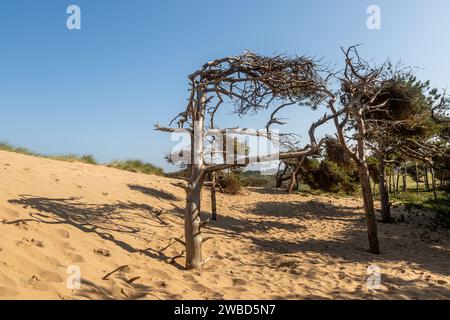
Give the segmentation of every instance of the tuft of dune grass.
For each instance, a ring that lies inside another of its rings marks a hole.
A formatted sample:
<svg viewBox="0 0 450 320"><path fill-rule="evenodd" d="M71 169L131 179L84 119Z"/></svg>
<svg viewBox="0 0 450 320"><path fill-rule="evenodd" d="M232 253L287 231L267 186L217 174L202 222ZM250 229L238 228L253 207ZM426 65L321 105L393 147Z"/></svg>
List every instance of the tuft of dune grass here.
<svg viewBox="0 0 450 320"><path fill-rule="evenodd" d="M17 153L34 156L45 158L62 161L71 162L79 162L91 164L98 164L95 158L91 155L79 155L75 154L57 155L47 155L35 152L27 148L14 146L6 142L0 142L0 150Z"/></svg>
<svg viewBox="0 0 450 320"><path fill-rule="evenodd" d="M21 147L17 147L10 144L6 142L0 142L0 150L11 152L35 156L43 156L29 149Z"/></svg>
<svg viewBox="0 0 450 320"><path fill-rule="evenodd" d="M79 162L93 164L99 164L92 155L79 155L75 154L57 155L47 155L35 152L27 148L14 146L6 142L0 142L0 150L17 153L34 156L45 158L62 161L71 162Z"/></svg>
<svg viewBox="0 0 450 320"><path fill-rule="evenodd" d="M140 160L131 159L129 160L116 160L107 165L111 167L127 171L138 173L158 175L164 175L164 173L163 169L156 166L150 163L147 163Z"/></svg>
<svg viewBox="0 0 450 320"><path fill-rule="evenodd" d="M65 155L56 155L46 156L46 158L49 158L55 160L70 162L80 162L90 164L97 165L98 163L95 158L91 155L80 155L82 156L75 154L69 154Z"/></svg>
<svg viewBox="0 0 450 320"><path fill-rule="evenodd" d="M70 162L78 162L96 165L100 165L99 164L96 159L91 155L63 154L61 155L47 155L35 152L29 149L21 147L17 147L10 144L6 142L0 142L0 150L45 158L61 161ZM152 164L148 163L138 160L130 159L132 160L117 160L110 163L106 166L128 171L146 174L160 175L160 176L164 175L163 169Z"/></svg>

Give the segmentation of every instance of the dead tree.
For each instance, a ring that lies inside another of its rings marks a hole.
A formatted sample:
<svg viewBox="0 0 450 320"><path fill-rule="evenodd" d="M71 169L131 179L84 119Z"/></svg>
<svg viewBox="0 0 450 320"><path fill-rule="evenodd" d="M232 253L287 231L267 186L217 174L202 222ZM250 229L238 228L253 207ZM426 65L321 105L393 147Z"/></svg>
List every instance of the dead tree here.
<svg viewBox="0 0 450 320"><path fill-rule="evenodd" d="M275 188L281 188L283 182L291 178L289 177L291 176L286 176L289 166L283 161L280 161L279 164L275 179Z"/></svg>
<svg viewBox="0 0 450 320"><path fill-rule="evenodd" d="M338 139L347 154L352 158L356 165L358 170L361 187L367 226L367 230L369 242L369 252L376 254L380 253L373 197L370 182L369 168L367 159L369 150L367 146L367 136L370 125L366 120L365 115L368 111L382 108L386 102L374 103L378 98L382 90L381 76L383 71L383 67L371 67L368 63L361 59L355 46L343 50L345 57L345 66L338 79L339 83L341 89L336 93L329 92L330 99L328 105L335 116L334 121ZM353 133L352 137L345 135L350 129ZM343 113L339 118L338 114L339 112Z"/></svg>
<svg viewBox="0 0 450 320"><path fill-rule="evenodd" d="M265 57L248 52L241 55L218 59L207 63L197 71L189 75L190 91L187 106L171 123L177 122L178 128L156 126L156 130L167 132L175 132L182 128L189 134L191 142L189 158L191 171L187 193L184 225L186 250L186 268L200 269L203 263L202 256L201 217L200 219L202 186L206 175L223 170L243 166L263 160L258 156L244 156L236 160L234 156L230 162L227 158L223 164L207 158L208 136L214 136L219 140L224 135L236 133L248 136L261 136L260 132L252 133L248 131L240 132L237 128L227 129L216 128L214 118L219 108L228 104L234 104L234 111L241 115L262 110L272 109L273 113L267 125L267 139L273 139L269 129L273 124L280 125L284 123L277 117L277 113L285 107L303 104L315 106L320 103L324 97L323 90L323 82L318 75L317 66L312 59L305 57L287 58L283 56ZM309 133L309 144L302 148L292 152L277 153L279 159L299 158L316 152L320 143L316 141L315 134L316 128L341 113L337 112L333 115L325 116L311 126ZM223 153L223 148L214 148L215 153ZM266 157L270 160L276 154Z"/></svg>
<svg viewBox="0 0 450 320"><path fill-rule="evenodd" d="M428 169L427 165L423 165L424 177L425 186L425 190L428 191L430 190L429 186L428 173Z"/></svg>
<svg viewBox="0 0 450 320"><path fill-rule="evenodd" d="M407 192L407 185L406 181L407 175L407 162L405 161L402 168L402 192Z"/></svg>
<svg viewBox="0 0 450 320"><path fill-rule="evenodd" d="M404 139L401 144L398 148L403 154L413 159L419 160L429 165L430 169L431 176L432 182L432 189L435 200L437 200L436 184L435 177L435 171L436 167L433 161L434 157L443 155L443 153L438 147L434 145L429 141L421 141L410 139ZM406 166L405 169L405 179L406 181Z"/></svg>
<svg viewBox="0 0 450 320"><path fill-rule="evenodd" d="M295 185L299 186L298 185L298 176L302 167L304 160L305 162L306 157L304 156L299 159L299 160L296 164L291 173L291 176L287 191L289 193L287 194L292 194Z"/></svg>
<svg viewBox="0 0 450 320"><path fill-rule="evenodd" d="M292 194L295 185L298 189L298 177L302 168L304 161L305 163L306 156L303 156L295 159L288 159L280 162L278 170L276 176L276 187L279 188L281 187L283 182L289 180L287 191L288 194ZM280 149L286 152L294 152L298 150L301 141L301 137L295 134L286 134L280 136ZM315 155L320 151L320 147L315 150ZM322 139L319 144L321 145L327 139ZM310 155L314 155L312 151Z"/></svg>
<svg viewBox="0 0 450 320"><path fill-rule="evenodd" d="M287 189L286 190L288 194L292 194L294 187L299 185L298 177L299 175L306 157L302 157L298 159L294 159L291 161L284 161L280 162L280 166L283 166L283 169L279 169L276 175L276 188L280 188L283 182L289 180Z"/></svg>
<svg viewBox="0 0 450 320"><path fill-rule="evenodd" d="M211 197L212 215L212 220L216 221L217 219L217 209L216 190L216 172L212 172L211 175Z"/></svg>
<svg viewBox="0 0 450 320"><path fill-rule="evenodd" d="M381 90L372 105L382 105L384 106L375 108L371 106L364 112L364 120L368 128L366 137L368 141L368 147L376 158L378 162L379 182L382 222L391 222L390 204L388 182L386 178L386 169L388 165L394 162L394 157L402 156L402 149L405 139L422 140L427 139L431 132L429 123L431 116L421 83L416 81L410 69L388 64L383 68L387 71L381 73L379 83L371 90L375 92ZM417 190L418 192L418 170L416 165Z"/></svg>
<svg viewBox="0 0 450 320"><path fill-rule="evenodd" d="M370 150L378 159L379 185L382 217L384 222L391 222L389 194L386 178L386 166L392 161L390 157L394 153L402 154L408 158L430 160L430 156L435 155L436 150L429 142L432 132L429 122L432 115L430 108L424 94L425 85L416 81L409 69L387 63L380 66L373 66L361 59L355 46L343 50L345 57L345 67L339 79L340 88L339 97L342 108L346 108L346 114L341 121L334 119L341 144L347 145L347 150L355 161L358 167L368 223L370 247L370 251L376 253L378 249L378 245L375 239L376 227L375 219L373 213L373 199L364 186L371 183L363 181L366 179L367 154ZM403 173L403 187L406 192L406 163ZM345 135L349 130L355 133L350 137ZM334 102L330 102L330 107L334 110Z"/></svg>

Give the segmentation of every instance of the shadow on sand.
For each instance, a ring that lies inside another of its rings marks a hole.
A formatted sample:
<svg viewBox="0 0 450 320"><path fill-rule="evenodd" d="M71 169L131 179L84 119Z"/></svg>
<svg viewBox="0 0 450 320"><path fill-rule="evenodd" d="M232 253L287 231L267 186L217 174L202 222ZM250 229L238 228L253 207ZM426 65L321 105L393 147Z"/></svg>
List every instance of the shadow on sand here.
<svg viewBox="0 0 450 320"><path fill-rule="evenodd" d="M279 202L261 202L256 204L253 210L247 217L240 219L227 215L219 215L218 222L211 222L205 229L206 233L219 234L250 240L256 251L273 253L273 260L261 261L273 268L278 268L281 261L293 256L307 252L314 252L334 258L340 262L359 262L367 265L381 261L403 262L415 264L425 269L449 277L450 251L445 246L439 246L435 242L423 241L418 237L425 229L407 223L379 224L379 231L382 254L375 256L365 251L367 240L363 215L355 215L355 211L359 212L361 208L350 206L337 206L316 201L283 203ZM144 254L152 258L165 261L170 258L162 252L150 248L146 249L136 248L114 236L114 233L147 239L153 236L140 228L146 224L161 227L171 227L162 217L160 211L148 205L129 202L121 202L114 204L88 204L76 198L50 198L22 195L19 199L9 200L11 204L22 206L30 210L30 218L6 222L6 224L15 224L21 221L32 221L50 224L66 224L71 225L86 233L94 233L106 240L131 253ZM346 223L346 228L331 239L319 239L300 237L306 230L308 219L327 222ZM270 233L274 229L283 233L295 233L289 240L272 237ZM180 215L180 209L174 209L172 214ZM136 214L142 220L136 225ZM177 263L173 263L177 268L184 269ZM291 240L298 236L298 241Z"/></svg>
<svg viewBox="0 0 450 320"><path fill-rule="evenodd" d="M3 222L6 224L17 224L23 222L36 222L48 224L67 224L75 227L83 232L96 234L103 239L111 242L130 253L135 253L144 254L155 259L166 261L170 258L162 252L149 248L139 249L132 246L126 242L118 239L114 235L115 232L121 235L130 235L137 239L147 242L153 235L140 228L139 226L147 225L161 228L170 226L161 216L161 211L154 208L146 204L140 204L129 202L120 202L113 204L91 204L82 202L80 198L48 198L25 195L21 195L19 199L9 200L10 204L19 205L29 210L34 210L38 212L29 212L30 218ZM183 267L177 263L173 263L178 268L183 269ZM136 222L136 218L140 219L139 225ZM158 224L151 224L155 222Z"/></svg>
<svg viewBox="0 0 450 320"><path fill-rule="evenodd" d="M232 230L244 237L251 240L257 250L287 255L305 252L315 252L350 262L359 262L369 264L378 261L404 262L416 264L432 272L446 276L450 276L450 250L444 246L439 246L440 240L430 241L421 235L429 233L425 227L409 223L378 224L381 251L381 255L373 255L366 251L367 239L365 219L361 207L349 206L337 206L331 203L312 201L302 202L292 201L287 203L279 202L258 202L252 211L253 216L248 219L258 219L253 223L247 219L243 221L228 217L223 217L213 225L213 229ZM331 240L310 238L297 241L290 241L262 236L257 237L244 232L258 229L258 225L265 226L266 229L275 228L284 229L284 232L294 232L299 235L305 228L307 220L334 221L347 224L346 229ZM448 234L443 231L440 237L445 238ZM441 263L436 263L438 258ZM275 220L273 218L283 218Z"/></svg>
<svg viewBox="0 0 450 320"><path fill-rule="evenodd" d="M141 186L142 185L129 184L128 186L131 190L140 192L146 195L154 197L160 199L171 201L176 201L180 200L179 198L172 194L168 192L162 190L158 190L153 188Z"/></svg>

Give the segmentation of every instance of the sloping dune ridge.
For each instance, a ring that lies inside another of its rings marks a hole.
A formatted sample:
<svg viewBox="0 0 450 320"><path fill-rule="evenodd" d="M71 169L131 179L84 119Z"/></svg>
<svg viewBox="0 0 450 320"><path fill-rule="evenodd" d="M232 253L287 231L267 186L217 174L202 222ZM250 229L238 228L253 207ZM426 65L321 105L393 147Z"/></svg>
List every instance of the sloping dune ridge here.
<svg viewBox="0 0 450 320"><path fill-rule="evenodd" d="M419 218L395 208L394 215L405 215L405 222L379 226L382 255L374 256L365 251L367 244L361 203L358 199L305 195L287 195L272 189L249 188L237 196L218 195L219 220L204 226L204 258L206 262L201 272L183 269L183 212L185 193L179 180L133 173L110 168L79 163L69 163L0 151L0 299L323 299L450 299L450 239L448 231L430 229L431 219L426 216ZM381 272L381 286L374 291L367 288L367 267L375 264ZM81 271L81 289L69 289L66 282L74 267ZM205 188L203 207L205 220L209 211L209 192Z"/></svg>

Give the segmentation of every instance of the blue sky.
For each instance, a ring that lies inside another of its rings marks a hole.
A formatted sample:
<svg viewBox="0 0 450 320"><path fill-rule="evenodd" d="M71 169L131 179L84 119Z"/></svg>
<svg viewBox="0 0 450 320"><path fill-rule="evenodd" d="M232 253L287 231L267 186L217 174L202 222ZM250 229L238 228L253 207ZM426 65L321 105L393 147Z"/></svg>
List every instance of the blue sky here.
<svg viewBox="0 0 450 320"><path fill-rule="evenodd" d="M363 0L330 1L284 0L171 1L141 0L2 0L0 6L0 139L44 153L69 153L92 154L103 163L114 159L137 158L168 168L163 158L173 144L169 135L153 131L153 123L165 124L184 107L187 96L187 75L209 60L223 56L238 54L247 49L266 55L282 53L313 55L333 62L342 59L339 47L362 43L361 54L380 62L386 58L401 60L406 64L420 67L419 76L431 80L435 87L448 87L450 82L450 35L450 2L446 0L391 1ZM303 108L285 112L287 117L293 119L285 129L304 133L314 119L319 117L323 111L313 112ZM267 116L263 114L244 119L238 119L224 111L221 115L223 127L239 124L244 127L262 128ZM82 15L82 30L68 30L66 26L66 8L72 4L80 5ZM366 9L372 3L381 7L382 30L366 29Z"/></svg>

